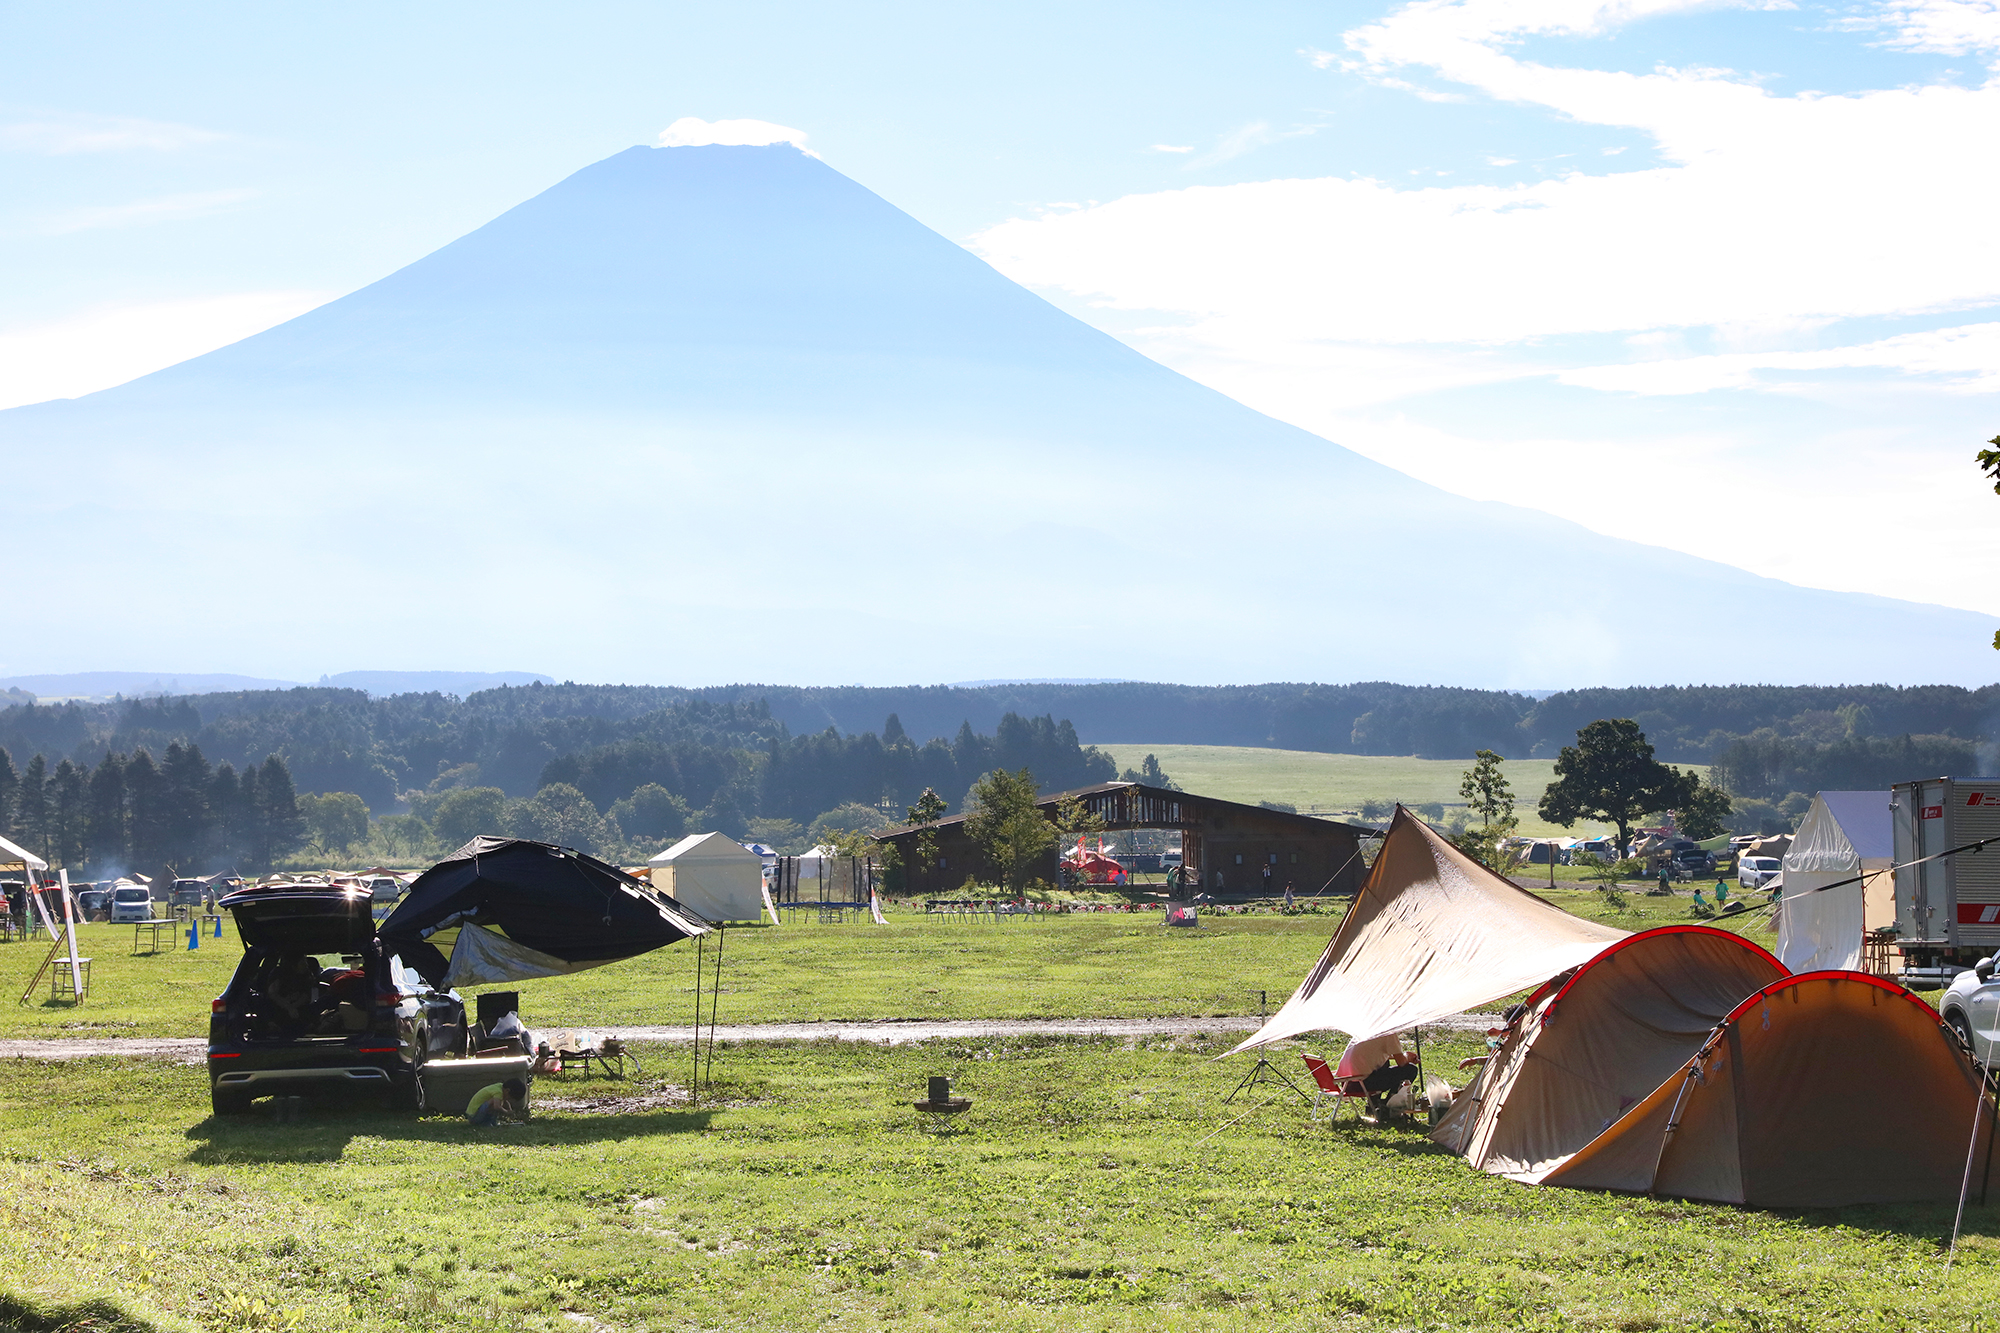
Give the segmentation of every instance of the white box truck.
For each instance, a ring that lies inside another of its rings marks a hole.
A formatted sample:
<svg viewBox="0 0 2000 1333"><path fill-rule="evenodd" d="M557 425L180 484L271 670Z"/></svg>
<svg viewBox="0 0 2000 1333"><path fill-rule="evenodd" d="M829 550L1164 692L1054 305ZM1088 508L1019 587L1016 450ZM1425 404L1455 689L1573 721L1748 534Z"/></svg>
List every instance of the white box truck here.
<svg viewBox="0 0 2000 1333"><path fill-rule="evenodd" d="M1895 893L1899 945L1910 968L1968 967L1980 957L2000 954L2000 843L1981 850L1909 864L1962 845L2000 836L2000 779L1937 778L1894 785L1891 804Z"/></svg>

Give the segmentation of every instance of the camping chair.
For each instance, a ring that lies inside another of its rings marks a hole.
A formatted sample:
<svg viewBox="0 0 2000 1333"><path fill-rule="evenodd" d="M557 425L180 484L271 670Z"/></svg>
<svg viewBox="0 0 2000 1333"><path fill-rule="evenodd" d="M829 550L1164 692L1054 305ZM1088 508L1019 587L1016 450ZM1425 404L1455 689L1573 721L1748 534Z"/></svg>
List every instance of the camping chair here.
<svg viewBox="0 0 2000 1333"><path fill-rule="evenodd" d="M1332 1097L1334 1101L1328 1124L1337 1122L1341 1105L1348 1099L1365 1099L1366 1094L1359 1080L1337 1078L1333 1069L1325 1060L1309 1053L1302 1053L1301 1057L1312 1075L1316 1085L1316 1094L1312 1105L1309 1109L1309 1121L1317 1111L1325 1098ZM1357 1119L1361 1113L1357 1107Z"/></svg>

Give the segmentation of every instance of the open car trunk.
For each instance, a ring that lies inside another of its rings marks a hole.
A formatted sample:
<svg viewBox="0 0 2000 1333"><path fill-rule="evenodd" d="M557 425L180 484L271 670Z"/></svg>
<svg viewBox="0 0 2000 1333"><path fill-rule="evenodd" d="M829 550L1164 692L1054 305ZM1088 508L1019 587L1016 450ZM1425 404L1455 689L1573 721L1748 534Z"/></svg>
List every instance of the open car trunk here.
<svg viewBox="0 0 2000 1333"><path fill-rule="evenodd" d="M273 884L251 887L228 894L219 904L231 912L243 945L290 954L358 954L373 937L372 895L364 890L316 885Z"/></svg>

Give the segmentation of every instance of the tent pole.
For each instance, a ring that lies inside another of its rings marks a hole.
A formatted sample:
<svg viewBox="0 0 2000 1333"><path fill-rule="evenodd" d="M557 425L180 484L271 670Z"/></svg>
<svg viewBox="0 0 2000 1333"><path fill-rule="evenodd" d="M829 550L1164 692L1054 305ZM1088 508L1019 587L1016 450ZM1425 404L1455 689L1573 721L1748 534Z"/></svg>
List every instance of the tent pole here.
<svg viewBox="0 0 2000 1333"><path fill-rule="evenodd" d="M710 1004L708 1052L704 1068L704 1080L712 1083L712 1062L716 1027L719 1005L719 988L722 971L723 948L726 941L726 923L717 925L718 946Z"/></svg>
<svg viewBox="0 0 2000 1333"><path fill-rule="evenodd" d="M1978 1074L1972 1120L1972 1127L1961 1190L1957 1205L1952 1235L1944 1271L1949 1272L1953 1264L1969 1190L1981 1119L1986 1103L1991 1066L1992 1048L1989 1044L1988 1059L1983 1066L1975 1064Z"/></svg>
<svg viewBox="0 0 2000 1333"><path fill-rule="evenodd" d="M692 1049L694 1061L689 1088L691 1106L698 1103L701 1044L701 984L703 976L702 937L697 935L697 960L694 991L695 1012Z"/></svg>

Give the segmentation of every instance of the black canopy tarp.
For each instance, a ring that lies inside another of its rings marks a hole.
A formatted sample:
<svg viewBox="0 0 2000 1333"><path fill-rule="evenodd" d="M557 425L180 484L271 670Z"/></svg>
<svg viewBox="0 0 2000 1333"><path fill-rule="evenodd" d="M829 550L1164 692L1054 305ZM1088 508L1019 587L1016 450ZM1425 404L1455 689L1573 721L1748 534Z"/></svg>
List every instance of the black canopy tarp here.
<svg viewBox="0 0 2000 1333"><path fill-rule="evenodd" d="M587 855L541 842L480 836L421 874L377 932L386 948L423 973L441 957L436 949L417 947L436 932L456 927L460 931L446 975L425 978L435 985L515 980L572 972L624 959L709 931L709 923L635 877Z"/></svg>

